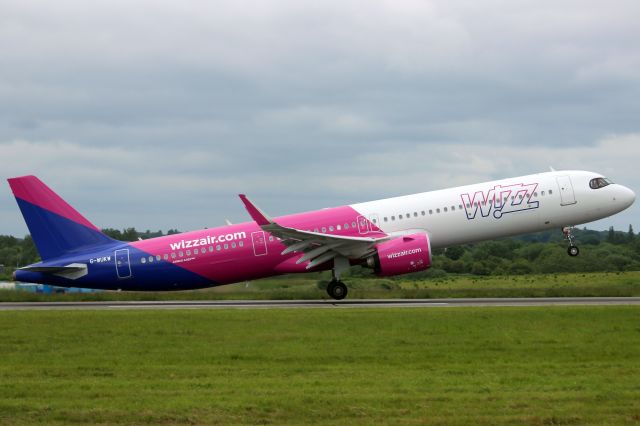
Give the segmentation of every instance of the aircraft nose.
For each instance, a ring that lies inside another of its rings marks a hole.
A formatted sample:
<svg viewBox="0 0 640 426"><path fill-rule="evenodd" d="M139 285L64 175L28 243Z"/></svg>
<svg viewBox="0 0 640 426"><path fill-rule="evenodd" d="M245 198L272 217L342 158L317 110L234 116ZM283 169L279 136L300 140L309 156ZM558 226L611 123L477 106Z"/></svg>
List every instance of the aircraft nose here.
<svg viewBox="0 0 640 426"><path fill-rule="evenodd" d="M621 193L619 197L620 201L624 204L625 208L631 207L630 206L634 203L636 199L636 195L633 190L624 186L621 186Z"/></svg>

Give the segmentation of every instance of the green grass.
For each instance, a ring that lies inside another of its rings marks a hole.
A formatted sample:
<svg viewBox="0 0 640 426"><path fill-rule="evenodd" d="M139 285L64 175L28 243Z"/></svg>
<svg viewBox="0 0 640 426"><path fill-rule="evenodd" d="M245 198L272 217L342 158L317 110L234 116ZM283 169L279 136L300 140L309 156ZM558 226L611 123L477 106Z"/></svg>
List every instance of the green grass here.
<svg viewBox="0 0 640 426"><path fill-rule="evenodd" d="M640 271L627 272L546 274L541 275L492 276L486 277L461 275L457 276L453 275L416 279L410 275L391 279L352 277L347 277L343 280L349 285L349 298L440 298L463 297L561 297L618 296L623 297L640 296ZM101 301L124 300L198 300L223 299L328 299L326 292L319 287L318 283L327 283L329 274L301 274L261 280L224 286L198 291L148 293L140 292L105 292L97 293L44 295L20 291L0 290L0 302L41 301Z"/></svg>
<svg viewBox="0 0 640 426"><path fill-rule="evenodd" d="M247 424L290 424L313 423L340 424L522 424L543 425L566 424L639 424L640 418L640 310L636 307L555 307L533 308L338 309L111 311L0 311L0 424Z"/></svg>

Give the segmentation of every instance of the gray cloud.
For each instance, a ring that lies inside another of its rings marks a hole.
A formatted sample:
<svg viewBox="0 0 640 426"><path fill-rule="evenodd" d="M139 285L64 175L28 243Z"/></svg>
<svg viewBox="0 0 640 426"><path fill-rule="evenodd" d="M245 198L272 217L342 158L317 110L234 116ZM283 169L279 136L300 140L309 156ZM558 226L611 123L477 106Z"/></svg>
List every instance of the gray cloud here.
<svg viewBox="0 0 640 426"><path fill-rule="evenodd" d="M636 1L592 2L430 1L329 1L314 5L286 0L247 4L236 2L81 2L31 3L2 1L0 25L0 150L3 177L36 173L100 226L192 229L247 218L234 194L247 191L274 215L545 170L549 166L599 170L640 192L640 179L630 158L637 158L640 106L640 58L638 17L640 6ZM26 232L6 184L0 191L0 234ZM597 226L634 224L640 230L636 208Z"/></svg>

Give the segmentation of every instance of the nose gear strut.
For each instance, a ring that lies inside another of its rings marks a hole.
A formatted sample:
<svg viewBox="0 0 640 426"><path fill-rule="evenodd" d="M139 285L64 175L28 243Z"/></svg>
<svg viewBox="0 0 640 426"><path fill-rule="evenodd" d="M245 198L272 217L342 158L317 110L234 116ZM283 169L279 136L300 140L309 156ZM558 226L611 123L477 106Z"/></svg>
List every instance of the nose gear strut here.
<svg viewBox="0 0 640 426"><path fill-rule="evenodd" d="M563 227L562 231L564 235L565 239L569 241L569 246L567 250L568 255L572 257L578 256L579 254L579 249L575 244L574 242L575 238L572 234L572 231L573 227Z"/></svg>

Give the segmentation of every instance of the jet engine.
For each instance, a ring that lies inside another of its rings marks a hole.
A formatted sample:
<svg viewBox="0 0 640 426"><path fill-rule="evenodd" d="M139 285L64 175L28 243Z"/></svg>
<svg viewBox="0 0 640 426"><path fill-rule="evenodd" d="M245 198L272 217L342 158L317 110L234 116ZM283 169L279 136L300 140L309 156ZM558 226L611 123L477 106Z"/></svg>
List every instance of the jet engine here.
<svg viewBox="0 0 640 426"><path fill-rule="evenodd" d="M382 276L389 276L398 275L426 270L431 266L432 257L429 236L425 233L415 233L390 240L376 245L376 253L366 259L366 265L374 270L377 275Z"/></svg>

